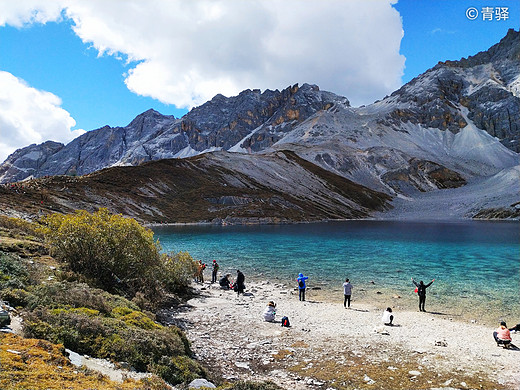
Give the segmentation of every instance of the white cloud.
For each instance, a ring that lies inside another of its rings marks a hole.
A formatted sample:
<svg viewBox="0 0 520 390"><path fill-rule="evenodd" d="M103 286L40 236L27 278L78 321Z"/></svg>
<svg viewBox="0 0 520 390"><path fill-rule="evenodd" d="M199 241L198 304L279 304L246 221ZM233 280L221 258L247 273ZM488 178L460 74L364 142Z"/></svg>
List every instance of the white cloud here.
<svg viewBox="0 0 520 390"><path fill-rule="evenodd" d="M5 71L0 71L0 162L4 161L8 155L17 149L35 143L40 143L50 140L66 143L83 133L83 130L70 130L76 123L67 111L60 107L61 103L60 97L48 92L38 90L29 86L22 80Z"/></svg>
<svg viewBox="0 0 520 390"><path fill-rule="evenodd" d="M41 10L42 18L32 17L28 7L22 9L27 21L60 19L55 5L60 3L65 15L75 22L74 31L83 41L92 45L102 54L122 55L130 61L138 61L125 76L126 85L134 93L155 98L165 103L174 104L179 107L191 107L202 103L219 93L229 96L234 95L247 88L279 89L295 83L307 82L317 84L323 89L347 96L354 105L370 103L400 87L405 58L398 53L403 32L400 14L391 6L396 0L330 0L324 1L312 0L145 0L91 0L87 1L67 0L49 2L42 0L32 7ZM6 16L5 20L20 20L15 18ZM51 2L53 7L45 8Z"/></svg>
<svg viewBox="0 0 520 390"><path fill-rule="evenodd" d="M56 21L60 19L63 8L63 3L59 1L25 0L18 0L14 1L0 1L0 26L9 25L16 27L21 27L28 24L35 23L45 23L51 21Z"/></svg>
<svg viewBox="0 0 520 390"><path fill-rule="evenodd" d="M71 3L66 14L76 22L75 32L85 42L89 42L102 53L124 53L132 60L142 61L127 73L125 81L130 91L181 107L189 107L203 103L218 93L234 95L247 88L283 88L291 84L307 82L317 84L323 89L345 95L355 104L370 103L400 87L405 58L398 53L403 34L400 14L390 5L396 1L337 0L317 1L288 0L272 1L234 0L150 1L134 0L116 1L92 0L88 2Z"/></svg>
<svg viewBox="0 0 520 390"><path fill-rule="evenodd" d="M369 103L400 87L405 58L398 53L403 32L400 16L391 5L395 0L341 0L313 1L291 0L189 0L164 1L158 0L92 0L88 1L62 0L61 6L75 23L75 32L83 41L91 44L102 54L125 54L129 60L141 61L127 73L125 82L132 92L182 107L190 107L204 102L218 93L233 95L247 88L283 88L291 84L307 82L318 84L321 88L345 95L355 104ZM44 21L60 18L58 1L24 1L25 6L14 10L4 9L4 20L21 22Z"/></svg>

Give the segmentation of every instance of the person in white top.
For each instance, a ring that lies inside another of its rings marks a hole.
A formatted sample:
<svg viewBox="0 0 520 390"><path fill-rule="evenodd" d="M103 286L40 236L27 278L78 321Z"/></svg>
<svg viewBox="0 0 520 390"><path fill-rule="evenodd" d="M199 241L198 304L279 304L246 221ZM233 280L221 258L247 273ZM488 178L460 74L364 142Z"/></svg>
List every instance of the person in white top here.
<svg viewBox="0 0 520 390"><path fill-rule="evenodd" d="M263 313L264 320L269 322L273 322L275 320L276 310L276 304L272 301L270 301L267 306Z"/></svg>
<svg viewBox="0 0 520 390"><path fill-rule="evenodd" d="M382 322L384 323L384 325L392 326L394 317L392 313L392 309L390 307L386 307L388 308L384 311L382 318Z"/></svg>
<svg viewBox="0 0 520 390"><path fill-rule="evenodd" d="M344 307L347 308L347 307L350 308L351 295L352 291L352 284L350 283L348 277L343 284L344 292ZM348 302L348 307L347 305Z"/></svg>

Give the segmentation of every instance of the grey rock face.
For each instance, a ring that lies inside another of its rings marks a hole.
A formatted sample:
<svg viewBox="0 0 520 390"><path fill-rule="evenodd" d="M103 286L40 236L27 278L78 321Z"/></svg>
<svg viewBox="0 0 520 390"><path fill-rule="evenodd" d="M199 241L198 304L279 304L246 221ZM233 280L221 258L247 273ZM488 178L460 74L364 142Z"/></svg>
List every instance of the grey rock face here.
<svg viewBox="0 0 520 390"><path fill-rule="evenodd" d="M37 177L62 174L81 175L114 165L137 165L146 161L176 157L186 157L212 150L228 150L245 138L258 128L256 135L245 140L242 147L248 150L259 151L271 146L296 125L320 110L327 109L336 104L349 105L348 100L332 93L320 91L318 87L305 84L300 87L295 85L282 91L267 90L262 93L258 90L247 90L234 97L228 98L218 95L208 102L192 110L181 119L163 115L153 110L149 110L136 117L128 126L112 128L108 126L85 133L68 144L52 153L47 152L45 161L36 164L30 172L23 169L26 163L24 155L33 151L26 148L17 151L9 161L9 167L3 165L4 174L0 178L0 182L16 181L32 175Z"/></svg>
<svg viewBox="0 0 520 390"><path fill-rule="evenodd" d="M0 165L0 182L12 182L19 181L32 176L41 176L41 167L44 165L48 158L54 155L64 147L64 144L51 141L48 141L38 145L33 144L24 148L19 149L9 156L4 163Z"/></svg>
<svg viewBox="0 0 520 390"><path fill-rule="evenodd" d="M383 101L394 108L381 120L382 124L399 127L401 122L411 122L456 133L468 124L460 107L467 109L467 118L471 119L477 127L500 139L504 146L516 152L520 152L520 82L518 81L520 65L520 33L511 29L501 41L486 51L459 61L451 61L441 62L431 69L411 81Z"/></svg>

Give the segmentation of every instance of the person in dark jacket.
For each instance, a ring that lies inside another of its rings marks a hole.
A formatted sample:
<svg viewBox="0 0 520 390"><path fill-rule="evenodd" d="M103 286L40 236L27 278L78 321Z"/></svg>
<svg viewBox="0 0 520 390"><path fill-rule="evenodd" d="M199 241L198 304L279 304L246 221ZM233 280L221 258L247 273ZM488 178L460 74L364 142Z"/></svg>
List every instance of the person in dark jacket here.
<svg viewBox="0 0 520 390"><path fill-rule="evenodd" d="M217 280L217 275L219 267L219 264L215 261L217 260L213 260L212 267L212 279L211 283L215 283Z"/></svg>
<svg viewBox="0 0 520 390"><path fill-rule="evenodd" d="M237 278L234 287L234 291L236 291L238 296L240 293L244 294L245 284L245 277L243 273L239 270L237 270Z"/></svg>
<svg viewBox="0 0 520 390"><path fill-rule="evenodd" d="M411 279L414 284L417 288L417 292L419 297L419 309L424 312L426 311L424 307L425 306L426 294L426 290L435 280L434 278L430 283L426 284L422 281L421 280L418 284L412 277Z"/></svg>
<svg viewBox="0 0 520 390"><path fill-rule="evenodd" d="M230 275L231 274L226 274L220 279L219 284L221 289L223 289L227 290L231 288L231 283L229 279Z"/></svg>

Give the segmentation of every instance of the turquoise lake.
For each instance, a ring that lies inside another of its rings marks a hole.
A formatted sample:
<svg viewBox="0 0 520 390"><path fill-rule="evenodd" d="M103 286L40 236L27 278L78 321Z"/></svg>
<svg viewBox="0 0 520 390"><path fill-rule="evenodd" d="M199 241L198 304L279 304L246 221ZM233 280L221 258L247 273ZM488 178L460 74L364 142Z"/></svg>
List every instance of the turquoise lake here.
<svg viewBox="0 0 520 390"><path fill-rule="evenodd" d="M203 225L173 226L158 226L153 228L155 235L166 252L187 251L196 259L200 259L209 265L214 258L219 262L222 271L235 276L237 267L246 274L246 286L248 280L271 280L293 284L298 273L302 272L309 277L308 286L322 288L308 293L322 299L341 299L341 284L347 276L354 286L353 299L373 303L381 307L390 305L416 311L416 296L410 277L428 282L435 277L435 282L429 290L425 309L457 319L476 319L480 322L494 323L502 318L513 325L520 322L520 224L516 222L464 221L458 222L416 222L370 221L365 220L286 225L225 226ZM209 270L206 278L211 279Z"/></svg>

